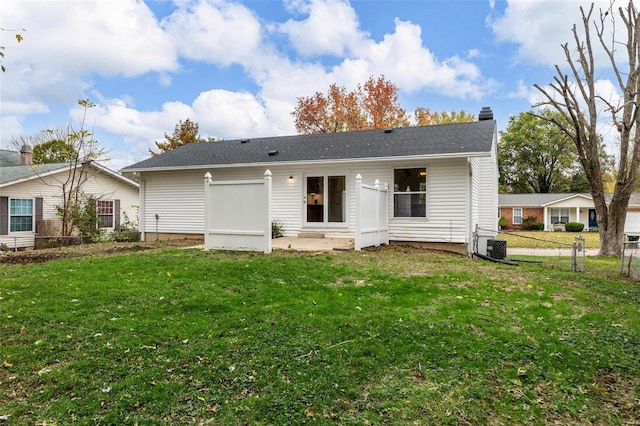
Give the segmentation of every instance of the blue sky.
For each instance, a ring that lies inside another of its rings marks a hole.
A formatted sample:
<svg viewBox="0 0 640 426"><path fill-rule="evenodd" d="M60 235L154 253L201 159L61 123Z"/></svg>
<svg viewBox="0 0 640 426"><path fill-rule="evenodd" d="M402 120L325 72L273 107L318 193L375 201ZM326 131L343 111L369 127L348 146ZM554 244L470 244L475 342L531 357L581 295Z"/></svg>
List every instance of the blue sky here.
<svg viewBox="0 0 640 426"><path fill-rule="evenodd" d="M539 97L532 84L549 84L555 75L553 65L564 63L560 44L571 40L570 27L580 19L579 6L591 3L577 0L471 0L461 1L407 0L260 0L242 1L220 0L101 0L65 1L3 0L0 5L0 29L26 29L23 43L17 44L11 31L0 31L0 45L5 46L7 72L0 76L0 147L12 149L11 140L46 129L78 123L80 115L76 100L88 98L97 104L87 119L96 139L109 151L106 166L116 170L148 157L148 149L173 130L179 120L191 119L199 124L201 135L228 139L295 134L291 113L298 97L309 96L335 83L351 89L369 77L383 74L400 88L400 104L411 114L420 105L434 111L465 110L476 115L484 105L492 107L500 129L505 129L509 116L529 110ZM607 8L609 2L597 2L597 6Z"/></svg>

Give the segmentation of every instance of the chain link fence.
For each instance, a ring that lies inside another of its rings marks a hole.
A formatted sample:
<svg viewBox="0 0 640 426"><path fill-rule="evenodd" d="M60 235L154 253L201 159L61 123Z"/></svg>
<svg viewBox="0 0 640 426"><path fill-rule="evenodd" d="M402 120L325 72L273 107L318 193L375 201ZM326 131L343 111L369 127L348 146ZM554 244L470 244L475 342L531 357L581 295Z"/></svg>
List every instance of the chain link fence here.
<svg viewBox="0 0 640 426"><path fill-rule="evenodd" d="M548 232L540 232L533 236L520 233L501 230L500 231L478 228L475 236L486 234L491 232L496 235L495 240L489 240L487 254L489 258L495 257L504 258L504 263L532 263L551 268L569 270L577 272L584 272L586 268L586 261L587 251L584 238L579 235L575 236L572 242L560 241L553 238L556 233ZM477 247L477 242L474 242L474 247Z"/></svg>
<svg viewBox="0 0 640 426"><path fill-rule="evenodd" d="M640 235L636 234L624 234L621 258L620 273L627 276L634 281L640 281L640 250L639 245Z"/></svg>

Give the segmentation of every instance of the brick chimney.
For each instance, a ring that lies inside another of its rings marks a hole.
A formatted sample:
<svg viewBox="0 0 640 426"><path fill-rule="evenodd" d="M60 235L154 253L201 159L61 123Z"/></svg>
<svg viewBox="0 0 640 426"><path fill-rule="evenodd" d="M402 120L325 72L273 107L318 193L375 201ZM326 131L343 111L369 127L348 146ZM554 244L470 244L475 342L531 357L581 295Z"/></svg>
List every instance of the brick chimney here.
<svg viewBox="0 0 640 426"><path fill-rule="evenodd" d="M21 165L31 165L33 162L33 152L31 146L30 146L26 144L24 145L23 145L20 151L21 157Z"/></svg>
<svg viewBox="0 0 640 426"><path fill-rule="evenodd" d="M495 119L494 118L493 113L490 107L482 107L478 117L478 121L491 120Z"/></svg>

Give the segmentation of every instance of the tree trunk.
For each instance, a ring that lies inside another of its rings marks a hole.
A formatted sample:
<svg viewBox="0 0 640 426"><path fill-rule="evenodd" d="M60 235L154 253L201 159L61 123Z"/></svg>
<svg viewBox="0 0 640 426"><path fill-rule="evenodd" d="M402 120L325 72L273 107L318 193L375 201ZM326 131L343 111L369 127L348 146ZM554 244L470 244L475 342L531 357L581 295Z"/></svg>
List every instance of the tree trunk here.
<svg viewBox="0 0 640 426"><path fill-rule="evenodd" d="M618 256L621 254L624 237L624 231L626 220L627 208L630 197L630 191L622 189L615 192L612 199L609 204L606 219L602 221L604 226L601 225L599 234L601 243L599 255Z"/></svg>

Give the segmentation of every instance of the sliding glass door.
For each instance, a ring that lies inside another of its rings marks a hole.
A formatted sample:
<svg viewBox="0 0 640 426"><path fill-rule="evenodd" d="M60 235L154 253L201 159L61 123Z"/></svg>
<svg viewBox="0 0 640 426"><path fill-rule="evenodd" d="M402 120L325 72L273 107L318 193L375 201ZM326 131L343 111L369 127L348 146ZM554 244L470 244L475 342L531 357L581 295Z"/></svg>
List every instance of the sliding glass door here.
<svg viewBox="0 0 640 426"><path fill-rule="evenodd" d="M305 183L305 223L311 226L338 224L342 224L346 222L346 176L342 175L319 175L315 176L307 176Z"/></svg>

